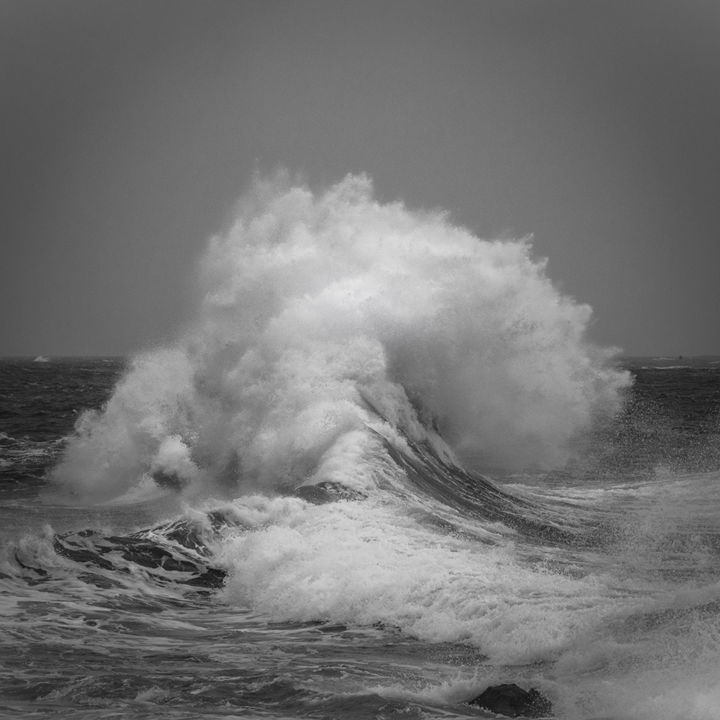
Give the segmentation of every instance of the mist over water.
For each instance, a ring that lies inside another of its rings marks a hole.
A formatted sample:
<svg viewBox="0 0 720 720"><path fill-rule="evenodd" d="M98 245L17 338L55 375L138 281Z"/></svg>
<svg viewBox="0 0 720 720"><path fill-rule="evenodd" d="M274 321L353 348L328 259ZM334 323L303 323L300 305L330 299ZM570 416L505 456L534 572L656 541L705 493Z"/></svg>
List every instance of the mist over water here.
<svg viewBox="0 0 720 720"><path fill-rule="evenodd" d="M106 500L157 481L195 489L222 489L231 495L259 489L272 490L331 480L358 487L375 482L364 458L378 450L371 428L390 441L402 443L401 437L432 441L461 462L474 467L537 468L560 466L571 452L573 442L599 418L616 412L629 377L610 363L611 352L594 347L586 338L591 309L560 293L545 274L545 261L533 257L529 239L487 241L452 223L446 213L410 210L401 203L378 203L367 175L351 176L318 193L282 174L256 182L240 202L230 230L210 241L201 263L202 302L187 331L169 346L137 356L103 411L86 414L53 476L57 484L89 500Z"/></svg>

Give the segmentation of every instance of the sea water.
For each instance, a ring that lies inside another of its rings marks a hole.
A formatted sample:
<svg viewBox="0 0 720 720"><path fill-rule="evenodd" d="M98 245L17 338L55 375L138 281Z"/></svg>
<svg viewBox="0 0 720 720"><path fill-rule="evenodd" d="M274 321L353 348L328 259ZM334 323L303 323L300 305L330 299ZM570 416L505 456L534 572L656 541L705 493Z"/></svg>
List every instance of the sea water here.
<svg viewBox="0 0 720 720"><path fill-rule="evenodd" d="M620 358L586 339L591 310L556 290L528 241L483 241L442 214L376 202L368 178L352 177L319 193L280 177L258 182L239 204L232 226L211 240L203 257L196 313L173 342L126 359L10 359L0 363L0 714L5 717L143 717L402 718L493 717L468 702L491 684L510 682L537 688L552 701L554 718L720 718L720 360L716 358Z"/></svg>

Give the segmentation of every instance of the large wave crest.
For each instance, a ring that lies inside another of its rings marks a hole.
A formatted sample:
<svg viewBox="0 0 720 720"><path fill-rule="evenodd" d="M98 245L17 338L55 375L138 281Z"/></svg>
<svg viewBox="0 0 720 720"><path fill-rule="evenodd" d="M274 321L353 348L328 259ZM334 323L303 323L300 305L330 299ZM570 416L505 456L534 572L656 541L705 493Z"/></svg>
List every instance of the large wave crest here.
<svg viewBox="0 0 720 720"><path fill-rule="evenodd" d="M558 466L568 457L573 441L599 417L616 411L629 376L611 364L612 351L596 348L585 335L592 310L557 291L545 273L545 261L533 257L529 239L487 241L452 223L445 213L409 210L403 203L378 203L368 176L350 176L325 191L316 192L283 174L256 182L241 202L230 230L210 240L201 265L202 300L186 331L172 345L136 356L103 410L84 414L53 477L58 484L93 500L109 499L142 484L162 483L236 493L282 488L327 479L366 485L379 465L367 461L379 452L377 433L394 442L445 438L448 454L479 469Z"/></svg>

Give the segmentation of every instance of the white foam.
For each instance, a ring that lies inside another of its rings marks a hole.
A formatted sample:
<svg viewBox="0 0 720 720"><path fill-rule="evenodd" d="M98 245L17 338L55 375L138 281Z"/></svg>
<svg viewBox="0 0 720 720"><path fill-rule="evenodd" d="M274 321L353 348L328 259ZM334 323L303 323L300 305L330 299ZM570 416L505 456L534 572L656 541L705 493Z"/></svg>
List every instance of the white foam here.
<svg viewBox="0 0 720 720"><path fill-rule="evenodd" d="M608 354L588 344L585 335L591 309L557 292L545 273L545 261L533 258L529 241L486 241L451 223L445 214L410 210L400 203L378 204L367 176L352 176L318 194L281 176L257 183L239 205L237 217L228 232L212 239L201 263L204 298L186 334L170 346L137 357L103 411L84 416L54 477L59 484L96 501L122 493L149 472L173 472L198 485L219 483L239 493L296 484L321 476L320 466L335 476L339 464L327 455L342 438L344 455L368 422L376 422L362 398L368 399L387 419L386 436L398 428L416 439L426 434L419 421L434 422L464 460L497 466L551 465L563 461L573 437L589 426L598 413L614 411L629 377L607 364Z"/></svg>
<svg viewBox="0 0 720 720"><path fill-rule="evenodd" d="M603 615L615 611L616 599L598 578L574 579L519 562L510 543L494 547L448 535L438 535L414 520L408 509L370 502L310 506L297 499L254 496L235 501L234 510L245 524L242 532L233 531L222 544L217 558L231 571L225 592L228 601L247 606L280 620L325 620L363 624L381 622L428 641L472 643L495 662L522 663L551 659L597 625Z"/></svg>

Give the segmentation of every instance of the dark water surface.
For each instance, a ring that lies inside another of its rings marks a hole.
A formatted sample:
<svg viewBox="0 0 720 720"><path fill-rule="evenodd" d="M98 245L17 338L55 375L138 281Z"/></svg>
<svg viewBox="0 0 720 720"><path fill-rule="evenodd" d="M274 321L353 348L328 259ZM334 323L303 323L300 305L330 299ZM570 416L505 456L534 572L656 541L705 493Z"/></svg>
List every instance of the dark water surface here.
<svg viewBox="0 0 720 720"><path fill-rule="evenodd" d="M102 407L125 368L122 359L3 359L0 371L0 717L144 718L311 717L403 718L491 717L465 703L490 684L507 681L540 688L553 702L557 718L720 718L720 360L716 358L634 358L624 362L635 378L622 414L583 440L572 462L557 469L483 477L466 473L426 446L389 446L374 470L382 479L375 493L349 493L330 487L308 492L187 497L149 481L146 493L96 505L53 494L48 478L83 410Z"/></svg>

